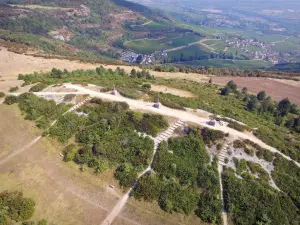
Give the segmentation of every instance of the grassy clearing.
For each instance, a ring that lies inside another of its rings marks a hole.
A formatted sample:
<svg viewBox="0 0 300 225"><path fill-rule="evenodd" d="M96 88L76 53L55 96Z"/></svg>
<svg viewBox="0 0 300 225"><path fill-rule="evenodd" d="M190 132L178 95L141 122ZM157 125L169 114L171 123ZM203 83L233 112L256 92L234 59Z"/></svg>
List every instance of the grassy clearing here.
<svg viewBox="0 0 300 225"><path fill-rule="evenodd" d="M267 43L270 43L283 40L287 37L280 35L274 35L276 34L270 35L260 35L253 32L247 31L245 32L244 32L243 36L247 38L254 38L258 40L259 41Z"/></svg>
<svg viewBox="0 0 300 225"><path fill-rule="evenodd" d="M272 47L273 50L281 52L291 52L297 50L299 47L300 46L296 44L288 41L284 42L277 43L273 46Z"/></svg>
<svg viewBox="0 0 300 225"><path fill-rule="evenodd" d="M210 52L203 50L200 46L196 45L191 46L187 47L186 48L174 51L168 52L168 57L172 59L178 59L174 61L177 61L182 58L183 60L187 61L191 60L191 57L196 58L207 58L210 56Z"/></svg>
<svg viewBox="0 0 300 225"><path fill-rule="evenodd" d="M184 64L194 66L212 66L218 68L223 68L236 69L236 68L245 70L248 69L254 68L257 69L270 66L272 65L270 62L261 60L230 60L214 59L210 59L208 60L196 60L188 62L184 62Z"/></svg>
<svg viewBox="0 0 300 225"><path fill-rule="evenodd" d="M237 68L236 64L231 60L212 59L211 59L207 60L196 60L188 62L186 62L183 64L194 66L212 66L218 68L230 68L232 69Z"/></svg>
<svg viewBox="0 0 300 225"><path fill-rule="evenodd" d="M149 54L153 53L153 52L161 49L163 43L166 43L170 40L166 38L161 38L163 39L144 39L131 41L124 44L125 47L130 49L138 53Z"/></svg>
<svg viewBox="0 0 300 225"><path fill-rule="evenodd" d="M171 27L171 25L167 24L160 23L153 21L149 22L151 23L147 23L143 25L135 26L131 26L131 28L135 31L151 30L155 31L156 30L163 30L170 29Z"/></svg>
<svg viewBox="0 0 300 225"><path fill-rule="evenodd" d="M235 62L238 66L239 68L244 70L249 69L256 69L266 67L272 66L272 63L268 62L269 61L259 60L235 60Z"/></svg>
<svg viewBox="0 0 300 225"><path fill-rule="evenodd" d="M199 41L202 38L192 33L187 33L176 36L178 34L174 33L176 34L169 33L168 37L157 39L142 39L130 41L125 43L124 46L138 53L149 54L162 49L168 49L175 48L181 46L185 46L191 43Z"/></svg>

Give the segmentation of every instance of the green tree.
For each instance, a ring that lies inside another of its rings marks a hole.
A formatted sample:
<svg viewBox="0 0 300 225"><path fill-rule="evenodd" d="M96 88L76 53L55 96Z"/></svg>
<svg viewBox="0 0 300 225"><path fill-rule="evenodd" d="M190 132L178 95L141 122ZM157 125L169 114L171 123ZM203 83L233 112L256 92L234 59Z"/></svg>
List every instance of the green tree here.
<svg viewBox="0 0 300 225"><path fill-rule="evenodd" d="M242 90L242 94L246 95L248 92L247 86L246 88L245 86Z"/></svg>
<svg viewBox="0 0 300 225"><path fill-rule="evenodd" d="M18 103L18 97L16 96L7 96L5 99L4 103L8 105L12 105L13 104Z"/></svg>
<svg viewBox="0 0 300 225"><path fill-rule="evenodd" d="M229 87L225 87L221 89L221 95L227 96L228 95L231 93L232 89L229 88Z"/></svg>
<svg viewBox="0 0 300 225"><path fill-rule="evenodd" d="M227 87L234 91L235 91L237 90L237 86L235 82L232 80L227 83Z"/></svg>
<svg viewBox="0 0 300 225"><path fill-rule="evenodd" d="M247 109L250 111L252 111L256 109L258 105L258 101L256 96L251 96L250 99L247 104Z"/></svg>
<svg viewBox="0 0 300 225"><path fill-rule="evenodd" d="M123 164L116 170L115 175L116 179L118 179L121 186L124 187L131 187L134 183L138 176L137 173L132 165L133 164L125 163L127 164Z"/></svg>
<svg viewBox="0 0 300 225"><path fill-rule="evenodd" d="M289 112L291 108L291 103L288 98L286 98L282 100L278 103L278 114L281 116L286 116Z"/></svg>
<svg viewBox="0 0 300 225"><path fill-rule="evenodd" d="M69 144L71 145L66 146L63 151L64 159L65 162L68 162L73 160L75 156L76 152L77 148L76 150L76 145L74 144Z"/></svg>
<svg viewBox="0 0 300 225"><path fill-rule="evenodd" d="M266 97L266 92L264 91L262 91L257 94L257 99L260 101L264 100Z"/></svg>
<svg viewBox="0 0 300 225"><path fill-rule="evenodd" d="M132 78L136 78L137 76L137 72L134 68L132 69L130 74Z"/></svg>
<svg viewBox="0 0 300 225"><path fill-rule="evenodd" d="M44 220L40 220L37 225L47 225L48 224L47 220L43 219Z"/></svg>

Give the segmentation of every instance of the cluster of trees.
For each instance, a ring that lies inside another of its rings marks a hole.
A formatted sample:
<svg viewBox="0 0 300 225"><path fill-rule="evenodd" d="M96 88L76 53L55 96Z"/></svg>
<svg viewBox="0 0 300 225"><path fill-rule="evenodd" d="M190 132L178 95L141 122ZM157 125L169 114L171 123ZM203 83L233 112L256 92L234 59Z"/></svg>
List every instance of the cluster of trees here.
<svg viewBox="0 0 300 225"><path fill-rule="evenodd" d="M220 76L231 76L254 77L268 77L282 79L286 79L299 80L299 78L295 78L295 77L299 77L299 73L289 72L268 71L260 70L243 70L235 69L221 68L217 68L210 66L199 66L197 67L193 66L189 66L169 64L161 64L163 65L157 64L159 65L142 65L139 67L146 69L150 69L155 71L164 72L174 72L193 73L204 74L208 75L208 74Z"/></svg>
<svg viewBox="0 0 300 225"><path fill-rule="evenodd" d="M49 84L53 84L72 81L83 82L88 82L95 83L95 81L99 80L99 83L104 81L109 84L118 84L118 83L122 84L131 82L130 78L135 79L146 80L154 80L154 76L150 74L150 72L144 69L140 71L133 69L129 75L123 68L118 67L114 70L110 69L105 69L102 65L94 70L92 69L84 71L85 70L75 70L70 73L67 69L62 70L54 68L49 72L45 74L41 74L36 72L32 74L19 74L17 79L25 81L24 85L41 82L36 88L47 87L42 85Z"/></svg>
<svg viewBox="0 0 300 225"><path fill-rule="evenodd" d="M216 141L217 141L224 138L227 135L224 132L216 130L214 130L207 128L199 129L201 128L195 128L191 131L194 133L196 133L201 136L203 140L206 145L212 145L216 143Z"/></svg>
<svg viewBox="0 0 300 225"><path fill-rule="evenodd" d="M150 74L151 73L147 70L143 69L140 71L135 71L137 70L133 68L130 73L130 77L135 78L145 78L149 80L154 80L154 76Z"/></svg>
<svg viewBox="0 0 300 225"><path fill-rule="evenodd" d="M8 105L10 105L14 104L18 102L18 97L16 96L7 96L5 99L4 103Z"/></svg>
<svg viewBox="0 0 300 225"><path fill-rule="evenodd" d="M26 115L25 119L31 120L35 120L36 122L37 127L42 128L40 129L45 129L49 127L50 123L62 115L68 108L70 107L63 104L59 104L57 105L54 100L52 100L48 101L35 95L31 93L24 93L18 97L18 101L20 109L24 112L26 113Z"/></svg>
<svg viewBox="0 0 300 225"><path fill-rule="evenodd" d="M17 97L18 96L7 96L5 99L4 103L10 105L17 103L19 103L19 107L22 111L26 113L26 115L25 119L37 121L36 122L37 127L42 128L40 129L45 129L49 127L50 123L59 117L66 111L67 111L70 106L67 106L63 104L58 104L58 105L52 100L48 101L35 95L31 93L24 93Z"/></svg>
<svg viewBox="0 0 300 225"><path fill-rule="evenodd" d="M287 194L277 191L269 186L259 182L257 182L246 176L242 180L236 177L233 169L228 169L223 173L224 193L225 193L224 197L226 209L231 214L235 224L245 225L254 224L272 224L276 225L287 224L298 224L300 220L299 211Z"/></svg>
<svg viewBox="0 0 300 225"><path fill-rule="evenodd" d="M248 60L250 59L249 56L245 55L244 54L239 56L232 53L221 52L219 53L214 53L208 54L210 53L202 50L199 50L199 52L196 52L195 55L193 55L185 56L184 53L181 53L180 56L176 57L169 57L167 61L169 63L184 62L198 60L217 59L229 59L244 60ZM166 59L165 62L166 64Z"/></svg>
<svg viewBox="0 0 300 225"><path fill-rule="evenodd" d="M18 86L17 86L13 87L10 87L9 92L15 92L20 89L19 88Z"/></svg>
<svg viewBox="0 0 300 225"><path fill-rule="evenodd" d="M33 86L29 89L29 92L39 92L46 88L48 86L45 84L39 83Z"/></svg>
<svg viewBox="0 0 300 225"><path fill-rule="evenodd" d="M138 134L135 130L144 133L155 136L163 129L168 128L168 123L166 119L159 115L145 114L129 111L129 107L127 103L123 102L104 102L100 99L94 98L89 103L79 109L83 113L81 117L75 113L69 113L59 118L58 122L46 132L44 133L57 138L60 142L66 143L75 133L75 141L79 144L80 148L75 145L68 145L64 150L64 161L73 161L82 166L87 166L95 169L95 173L101 173L107 169L110 163L120 165L116 171L115 176L120 182L121 186L126 187L131 186L136 177L138 172L149 165L153 153L154 143L152 139L147 136Z"/></svg>
<svg viewBox="0 0 300 225"><path fill-rule="evenodd" d="M237 86L234 81L229 81L225 87L221 89L221 95L228 95L232 93L236 94L238 97L242 98L245 103L246 103L246 107L248 111L255 112L259 114L263 114L271 119L274 118L274 123L280 126L285 126L289 129L293 130L300 133L300 109L294 104L292 104L288 98L283 99L279 102L274 101L269 95L268 97L265 91L260 92L256 95L249 95L247 92L247 88L243 88L241 93L237 90ZM297 115L296 117L293 115Z"/></svg>
<svg viewBox="0 0 300 225"><path fill-rule="evenodd" d="M12 224L14 223L23 221L22 225L23 224L26 224L29 219L33 216L35 209L35 204L34 200L30 198L24 197L22 192L16 191L12 192L8 191L5 191L0 193L0 224ZM47 221L46 220L42 220L38 222L38 225L47 225ZM31 224L35 224L32 221Z"/></svg>
<svg viewBox="0 0 300 225"><path fill-rule="evenodd" d="M160 115L150 114L146 113L142 114L138 112L134 112L132 111L127 113L128 118L134 125L136 130L143 133L146 133L155 137L159 132L160 130L165 129L168 127L168 122L164 117Z"/></svg>
<svg viewBox="0 0 300 225"><path fill-rule="evenodd" d="M181 137L169 139L169 141L161 143L155 156L152 166L155 172L142 177L139 181L133 195L138 199L143 199L147 201L157 201L160 207L167 212L176 212L188 214L196 213L203 221L218 224L222 223L221 217L222 205L220 199L220 191L217 168L217 158L212 165L209 165L210 159L201 136L201 131L191 128L188 134Z"/></svg>
<svg viewBox="0 0 300 225"><path fill-rule="evenodd" d="M277 155L275 160L274 161L274 169L272 173L272 176L277 186L284 192L288 194L290 198L294 201L294 203L298 208L298 216L300 215L300 188L299 190L300 184L300 170L298 166L293 163L293 162L286 159L279 155ZM298 224L300 220L298 217Z"/></svg>

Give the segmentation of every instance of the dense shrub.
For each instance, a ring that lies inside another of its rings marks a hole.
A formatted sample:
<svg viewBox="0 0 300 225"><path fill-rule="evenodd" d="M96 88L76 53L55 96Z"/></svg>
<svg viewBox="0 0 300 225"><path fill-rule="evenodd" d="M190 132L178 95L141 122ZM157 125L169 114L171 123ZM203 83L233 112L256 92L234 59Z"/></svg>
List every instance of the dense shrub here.
<svg viewBox="0 0 300 225"><path fill-rule="evenodd" d="M4 214L10 219L16 221L20 221L27 220L31 218L34 212L35 208L35 202L30 198L23 197L23 193L21 192L11 192L5 191L1 193L0 194L0 201L1 205L7 207L7 212Z"/></svg>
<svg viewBox="0 0 300 225"><path fill-rule="evenodd" d="M74 158L77 150L77 146L75 144L71 144L67 146L63 149L64 161L67 162L72 161Z"/></svg>
<svg viewBox="0 0 300 225"><path fill-rule="evenodd" d="M226 209L231 214L235 224L247 225L252 224L263 224L270 223L275 225L288 224L295 224L299 223L299 212L291 200L283 193L281 193L267 186L248 179L246 180L237 178L231 170L227 170L223 175L224 189L225 195L224 197Z"/></svg>
<svg viewBox="0 0 300 225"><path fill-rule="evenodd" d="M1 98L5 97L5 93L4 92L0 92L0 98Z"/></svg>
<svg viewBox="0 0 300 225"><path fill-rule="evenodd" d="M221 131L209 129L210 128L203 128L201 131L201 135L203 140L205 144L215 143L217 140L222 139L225 137L225 133Z"/></svg>
<svg viewBox="0 0 300 225"><path fill-rule="evenodd" d="M40 83L35 85L29 89L29 92L39 92L46 88L48 86L46 84Z"/></svg>
<svg viewBox="0 0 300 225"><path fill-rule="evenodd" d="M7 96L5 99L4 103L8 105L12 105L13 104L18 103L18 97L16 96Z"/></svg>
<svg viewBox="0 0 300 225"><path fill-rule="evenodd" d="M143 200L147 201L151 201L150 202L158 199L161 188L162 183L159 181L157 176L153 174L149 175L144 175L138 182L138 184L136 188L133 193L134 197L139 200L143 199Z"/></svg>
<svg viewBox="0 0 300 225"><path fill-rule="evenodd" d="M275 167L272 173L272 176L276 184L281 190L289 195L295 203L299 210L300 208L300 188L299 190L300 184L300 168L291 161L288 160L279 155L276 155L276 159L274 161L274 165Z"/></svg>
<svg viewBox="0 0 300 225"><path fill-rule="evenodd" d="M116 170L115 174L115 178L119 180L120 186L127 188L132 186L137 178L138 177L137 172L134 167L130 164L127 163L122 165Z"/></svg>
<svg viewBox="0 0 300 225"><path fill-rule="evenodd" d="M13 87L10 87L9 92L15 92L20 89L19 88L18 86L17 86Z"/></svg>

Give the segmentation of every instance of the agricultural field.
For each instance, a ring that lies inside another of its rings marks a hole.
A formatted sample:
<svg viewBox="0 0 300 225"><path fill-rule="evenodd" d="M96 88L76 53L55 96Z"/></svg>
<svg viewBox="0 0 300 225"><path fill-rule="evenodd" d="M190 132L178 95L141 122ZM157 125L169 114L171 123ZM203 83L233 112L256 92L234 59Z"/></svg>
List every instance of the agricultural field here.
<svg viewBox="0 0 300 225"><path fill-rule="evenodd" d="M284 41L286 42L282 42L274 44L272 47L273 50L285 53L286 52L293 52L298 50L299 51L300 46L296 44L289 41Z"/></svg>
<svg viewBox="0 0 300 225"><path fill-rule="evenodd" d="M257 40L262 42L269 43L277 42L285 40L287 38L286 36L274 34L270 35L267 34L261 35L254 32L246 31L244 31L242 36L248 38L253 38L257 39Z"/></svg>
<svg viewBox="0 0 300 225"><path fill-rule="evenodd" d="M167 24L160 23L153 21L149 21L144 24L142 25L137 25L131 26L132 30L137 31L157 31L169 29L171 28L171 25Z"/></svg>
<svg viewBox="0 0 300 225"><path fill-rule="evenodd" d="M287 96L291 101L300 106L300 89L299 82L292 82L297 84L290 85L290 82L285 82L263 78L233 77L213 77L213 82L220 85L224 85L231 80L234 80L237 85L241 89L246 86L250 93L257 93L263 90L265 90L268 95L269 95L276 100L280 100Z"/></svg>
<svg viewBox="0 0 300 225"><path fill-rule="evenodd" d="M138 53L146 54L150 54L154 52L162 49L166 50L174 48L184 46L182 47L187 46L187 45L198 41L202 38L197 35L190 33L180 33L182 34L174 33L169 33L168 32L167 37L162 37L158 39L142 39L125 42L124 45L127 48Z"/></svg>
<svg viewBox="0 0 300 225"><path fill-rule="evenodd" d="M272 64L266 61L258 60L244 60L216 59L210 59L206 60L197 60L186 62L184 62L184 64L194 66L210 66L218 68L238 69L245 70L253 68L253 69L257 69L267 67L272 65Z"/></svg>
<svg viewBox="0 0 300 225"><path fill-rule="evenodd" d="M173 61L171 62L176 62L180 60L183 61L191 61L194 59L206 59L209 57L211 53L205 50L199 45L194 45L185 48L173 51L168 52L168 57Z"/></svg>
<svg viewBox="0 0 300 225"><path fill-rule="evenodd" d="M150 54L156 51L161 50L164 44L167 43L168 43L169 39L167 38L161 38L159 39L143 39L126 42L124 44L125 47L137 53L148 54Z"/></svg>
<svg viewBox="0 0 300 225"><path fill-rule="evenodd" d="M210 66L218 68L227 68L232 69L237 68L236 64L231 60L213 59L210 59L206 60L197 60L186 62L185 63L186 65L195 66Z"/></svg>
<svg viewBox="0 0 300 225"><path fill-rule="evenodd" d="M234 61L238 67L239 68L243 70L252 69L257 69L267 67L273 66L272 65L270 62L262 60L236 60Z"/></svg>

